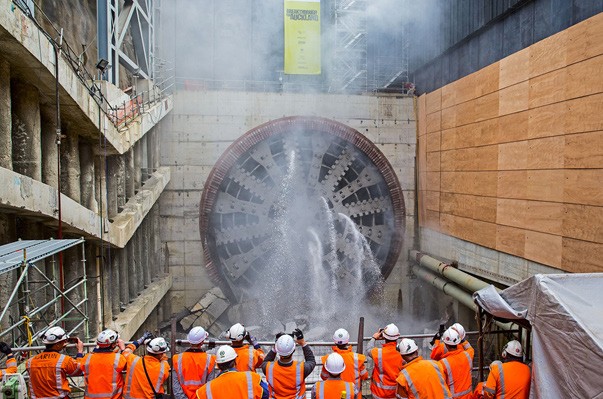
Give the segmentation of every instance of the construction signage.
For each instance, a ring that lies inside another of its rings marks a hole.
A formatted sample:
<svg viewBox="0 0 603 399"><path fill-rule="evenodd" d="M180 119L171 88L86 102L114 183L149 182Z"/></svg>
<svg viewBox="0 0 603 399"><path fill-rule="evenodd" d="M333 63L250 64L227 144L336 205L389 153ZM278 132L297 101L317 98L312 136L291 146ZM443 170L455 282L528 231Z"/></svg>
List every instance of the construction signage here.
<svg viewBox="0 0 603 399"><path fill-rule="evenodd" d="M321 73L321 54L320 31L320 0L298 0L296 1L284 0L284 30L285 34L284 63L284 72L287 74L302 74L315 75Z"/></svg>

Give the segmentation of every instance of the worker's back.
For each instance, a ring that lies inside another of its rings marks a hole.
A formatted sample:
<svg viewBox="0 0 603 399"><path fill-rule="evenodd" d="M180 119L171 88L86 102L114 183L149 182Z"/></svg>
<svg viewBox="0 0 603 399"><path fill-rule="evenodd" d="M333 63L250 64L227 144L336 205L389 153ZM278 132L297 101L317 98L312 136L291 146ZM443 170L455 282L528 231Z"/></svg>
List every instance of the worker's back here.
<svg viewBox="0 0 603 399"><path fill-rule="evenodd" d="M324 381L317 381L312 391L312 399L353 399L355 396L353 383L351 382L344 381L340 378L330 378Z"/></svg>
<svg viewBox="0 0 603 399"><path fill-rule="evenodd" d="M343 357L345 365L345 369L340 376L342 380L354 383L358 398L361 398L361 381L368 379L368 373L365 366L366 359L365 355L352 352L352 348L350 345L345 349L341 349L336 346L332 347L334 353L338 353ZM324 380L328 379L329 373L323 368L321 374L321 378ZM322 363L325 364L328 356L322 356Z"/></svg>
<svg viewBox="0 0 603 399"><path fill-rule="evenodd" d="M454 398L469 399L472 395L472 377L471 375L473 360L469 353L461 348L446 352L440 362L443 366L448 378L448 386Z"/></svg>
<svg viewBox="0 0 603 399"><path fill-rule="evenodd" d="M371 391L373 396L381 398L395 398L397 384L396 380L403 365L403 360L396 348L396 341L384 343L382 348L373 348L370 353L374 363L371 385Z"/></svg>
<svg viewBox="0 0 603 399"><path fill-rule="evenodd" d="M448 388L443 368L438 362L429 360L424 360L419 356L403 366L400 374L397 379L398 385L398 395L410 399L451 399L452 396Z"/></svg>
<svg viewBox="0 0 603 399"><path fill-rule="evenodd" d="M124 393L123 395L125 399L155 399L153 389L158 393L164 393L164 389L163 385L169 376L170 367L165 360L160 361L153 356L149 355L141 357L132 354L127 357L127 373L125 379ZM152 389L148 380L154 385ZM144 365L146 367L146 374ZM147 372L149 378L147 379Z"/></svg>
<svg viewBox="0 0 603 399"><path fill-rule="evenodd" d="M180 354L174 355L172 364L177 380L185 395L189 398L194 398L197 389L206 383L211 373L215 367L215 356L206 353L201 351L194 351L188 350Z"/></svg>
<svg viewBox="0 0 603 399"><path fill-rule="evenodd" d="M484 387L483 393L486 398L525 399L529 398L531 372L529 367L520 361L509 361L505 362L495 361L490 365L490 373Z"/></svg>
<svg viewBox="0 0 603 399"><path fill-rule="evenodd" d="M260 384L261 378L259 374L249 371L243 372L232 370L228 370L223 372L217 377L198 389L196 394L198 399L261 399L263 391Z"/></svg>
<svg viewBox="0 0 603 399"><path fill-rule="evenodd" d="M250 345L245 345L238 347L233 347L237 355L235 366L238 371L254 371L258 368L260 368L263 362L264 358L264 352L260 349L256 349Z"/></svg>
<svg viewBox="0 0 603 399"><path fill-rule="evenodd" d="M117 399L122 397L124 382L122 373L125 369L126 365L126 359L122 354L110 351L97 351L87 354L82 360L80 364L80 368L84 375L86 386L84 397L88 399L110 398Z"/></svg>
<svg viewBox="0 0 603 399"><path fill-rule="evenodd" d="M294 361L290 364L285 366L276 361L266 363L266 381L268 382L270 397L277 399L290 399L305 398L305 393L304 362L300 362Z"/></svg>
<svg viewBox="0 0 603 399"><path fill-rule="evenodd" d="M70 392L69 383L67 379L67 375L74 375L79 373L79 366L78 362L69 356L55 351L45 351L37 355L27 361L26 366L29 376L30 397L33 399L52 398L61 398L69 396Z"/></svg>

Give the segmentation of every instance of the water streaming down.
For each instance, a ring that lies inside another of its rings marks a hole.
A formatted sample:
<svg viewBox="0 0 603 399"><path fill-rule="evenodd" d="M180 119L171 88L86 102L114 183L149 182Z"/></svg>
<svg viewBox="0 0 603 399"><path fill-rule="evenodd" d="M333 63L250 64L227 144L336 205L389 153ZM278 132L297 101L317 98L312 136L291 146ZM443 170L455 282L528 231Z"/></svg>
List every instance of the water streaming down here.
<svg viewBox="0 0 603 399"><path fill-rule="evenodd" d="M342 326L354 331L360 316L375 314L374 308L367 313L367 294L380 288L383 282L379 267L373 259L371 251L366 239L359 231L355 223L346 215L332 211L326 198L309 195L298 165L300 155L294 150L289 150L287 168L279 190L271 240L272 256L267 259L263 270L271 270L254 283L248 299L258 301L249 317L251 322L260 324L267 334L282 330L293 324L303 328L310 334L309 338L326 338L329 333Z"/></svg>

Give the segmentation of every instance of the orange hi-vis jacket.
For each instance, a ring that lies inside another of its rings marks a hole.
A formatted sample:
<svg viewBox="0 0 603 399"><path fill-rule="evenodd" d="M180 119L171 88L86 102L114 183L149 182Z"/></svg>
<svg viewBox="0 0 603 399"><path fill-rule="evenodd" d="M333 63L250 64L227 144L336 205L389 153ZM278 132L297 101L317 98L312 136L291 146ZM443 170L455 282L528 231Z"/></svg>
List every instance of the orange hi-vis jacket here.
<svg viewBox="0 0 603 399"><path fill-rule="evenodd" d="M127 361L127 372L125 378L124 392L123 397L126 399L155 399L155 395L149 383L149 379L153 384L155 392L160 393L164 393L164 382L169 378L170 367L166 360L159 360L153 356L147 355L142 357L130 354L126 357ZM149 378L147 379L143 365L143 358Z"/></svg>
<svg viewBox="0 0 603 399"><path fill-rule="evenodd" d="M258 368L260 368L264 360L265 355L262 349L255 349L249 345L244 345L240 347L233 347L233 348L237 354L237 357L235 363L235 368L239 371L254 371Z"/></svg>
<svg viewBox="0 0 603 399"><path fill-rule="evenodd" d="M530 390L530 380L531 372L529 367L520 361L508 361L503 363L499 361L495 361L490 366L490 372L487 380L483 387L483 394L485 398L490 399L494 398L515 399L528 399Z"/></svg>
<svg viewBox="0 0 603 399"><path fill-rule="evenodd" d="M404 364L399 376L396 380L398 384L397 395L404 398L413 399L451 399L452 397L447 385L447 381L445 372L441 364L435 361L425 360L420 356Z"/></svg>
<svg viewBox="0 0 603 399"><path fill-rule="evenodd" d="M18 372L17 367L17 363L15 358L14 355L10 355L6 360L6 369L4 369L0 370L0 377L4 376L6 374L14 374Z"/></svg>
<svg viewBox="0 0 603 399"><path fill-rule="evenodd" d="M449 351L444 354L442 359L439 362L443 365L448 377L448 386L453 398L470 399L472 395L472 379L471 372L473 364L473 359L469 352L464 350L463 348L458 348L455 350Z"/></svg>
<svg viewBox="0 0 603 399"><path fill-rule="evenodd" d="M206 384L208 378L210 374L215 368L216 360L215 356L206 353L201 351L196 351L188 350L184 352L173 356L172 361L173 368L179 383L185 395L189 398L195 398L197 389Z"/></svg>
<svg viewBox="0 0 603 399"><path fill-rule="evenodd" d="M71 390L66 376L80 375L79 364L82 358L75 359L67 355L62 354L56 351L45 351L37 355L27 361L26 366L29 376L29 390L31 399L55 399L68 397Z"/></svg>
<svg viewBox="0 0 603 399"><path fill-rule="evenodd" d="M84 375L86 386L84 397L87 399L118 399L122 397L124 381L122 372L126 369L126 359L122 354L111 351L105 351L99 350L85 355L79 366Z"/></svg>
<svg viewBox="0 0 603 399"><path fill-rule="evenodd" d="M261 376L254 372L249 371L243 372L227 370L197 390L196 394L198 399L261 399L263 393L263 389L260 384L261 380Z"/></svg>
<svg viewBox="0 0 603 399"><path fill-rule="evenodd" d="M438 361L442 359L444 354L448 352L448 350L444 342L439 341L441 340L436 340L432 349L430 356L432 360ZM471 358L474 358L474 350L470 343L466 340L463 340L460 345L462 349L466 351L470 354Z"/></svg>
<svg viewBox="0 0 603 399"><path fill-rule="evenodd" d="M397 384L396 380L402 368L403 360L396 348L396 342L387 342L382 345L382 348L375 348L371 349L371 356L374 362L374 366L372 374L371 388L371 392L374 399L387 399L396 397Z"/></svg>
<svg viewBox="0 0 603 399"><path fill-rule="evenodd" d="M341 374L341 378L342 380L354 383L355 389L358 399L361 399L361 381L368 379L369 376L365 366L366 357L365 355L352 352L352 348L350 345L345 349L341 349L336 346L332 346L332 351L339 354L343 357L346 368ZM324 381L329 378L329 374L324 367L328 355L321 357L323 367L321 373L321 377Z"/></svg>
<svg viewBox="0 0 603 399"><path fill-rule="evenodd" d="M304 399L306 390L304 374L304 362L293 361L292 364L286 367L279 364L278 361L274 361L266 363L266 379L268 383L270 398L281 399Z"/></svg>
<svg viewBox="0 0 603 399"><path fill-rule="evenodd" d="M344 381L340 378L328 378L328 380L316 382L312 392L312 399L340 399L344 396L342 395L345 391L345 399L353 399L355 396L353 383L351 382Z"/></svg>

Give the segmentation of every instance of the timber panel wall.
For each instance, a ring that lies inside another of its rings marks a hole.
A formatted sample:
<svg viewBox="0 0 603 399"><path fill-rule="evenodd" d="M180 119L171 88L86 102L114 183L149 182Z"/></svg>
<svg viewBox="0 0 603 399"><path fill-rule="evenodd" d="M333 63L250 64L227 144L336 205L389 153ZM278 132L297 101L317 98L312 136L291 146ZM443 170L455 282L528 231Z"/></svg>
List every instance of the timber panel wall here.
<svg viewBox="0 0 603 399"><path fill-rule="evenodd" d="M432 229L458 238L570 272L603 271L603 12L474 73L418 98L419 221L422 228Z"/></svg>

